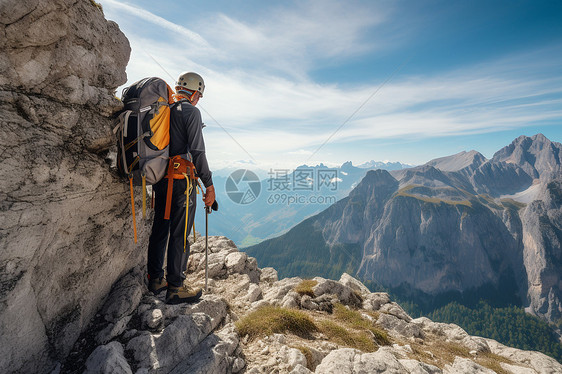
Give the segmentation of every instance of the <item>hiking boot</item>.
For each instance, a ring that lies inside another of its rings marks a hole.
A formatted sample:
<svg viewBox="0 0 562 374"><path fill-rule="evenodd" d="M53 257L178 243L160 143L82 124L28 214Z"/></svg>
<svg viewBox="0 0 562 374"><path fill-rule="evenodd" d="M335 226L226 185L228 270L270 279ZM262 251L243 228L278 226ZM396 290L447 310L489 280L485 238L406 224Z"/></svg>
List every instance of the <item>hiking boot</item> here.
<svg viewBox="0 0 562 374"><path fill-rule="evenodd" d="M202 294L202 289L197 287L198 288L193 288L184 284L183 286L179 287L169 285L167 290L166 299L166 304L176 304L189 302L193 302L198 301Z"/></svg>
<svg viewBox="0 0 562 374"><path fill-rule="evenodd" d="M167 288L167 283L164 278L164 277L153 279L151 279L149 275L148 277L149 281L148 288L152 293L156 295Z"/></svg>

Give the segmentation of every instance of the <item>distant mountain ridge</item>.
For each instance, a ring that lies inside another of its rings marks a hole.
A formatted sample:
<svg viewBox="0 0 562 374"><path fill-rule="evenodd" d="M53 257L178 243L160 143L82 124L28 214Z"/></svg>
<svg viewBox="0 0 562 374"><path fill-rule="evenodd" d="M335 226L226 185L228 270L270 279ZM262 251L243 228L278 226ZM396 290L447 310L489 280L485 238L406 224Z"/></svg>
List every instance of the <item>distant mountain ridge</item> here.
<svg viewBox="0 0 562 374"><path fill-rule="evenodd" d="M529 311L553 322L562 318L562 250L562 175L561 144L549 140L540 133L532 137L521 136L499 151L489 160L476 151L464 152L430 161L424 165L390 172L382 170L370 171L348 196L317 215L309 218L282 236L269 240L247 249L264 266L275 266L283 276L306 275L308 265L324 268L326 276L337 276L342 269L352 270L359 278L390 288L431 296L487 292L510 303L517 302L529 307Z"/></svg>
<svg viewBox="0 0 562 374"><path fill-rule="evenodd" d="M400 162L382 161L378 161L372 160L358 165L355 167L366 169L375 169L394 170L398 170L412 167L415 165L405 164Z"/></svg>
<svg viewBox="0 0 562 374"><path fill-rule="evenodd" d="M211 217L210 235L225 235L233 240L240 246L244 247L282 234L295 225L307 218L325 209L332 203L348 195L349 193L365 175L369 169L365 167L356 167L349 161L337 167L330 167L322 163L318 165L301 165L293 169L275 169L265 170L253 168L254 163L238 161L233 166L213 172L213 178L218 200L221 205L220 213ZM230 199L226 190L226 182L230 174L239 169L246 169L254 172L261 181L261 190L257 199L249 204L237 204ZM311 171L315 173L319 170L334 170L338 185L333 189L319 189L317 181L311 181L314 185L313 191L294 187L294 171ZM328 202L324 204L315 204L299 203L289 204L286 198L290 196L295 197L300 196L307 199L312 196L314 198L321 196ZM406 165L397 162L391 163L371 161L378 168L387 168L393 170ZM269 179L284 178L285 182L281 188L275 188ZM196 220L196 229L200 230L199 222L205 222L204 211L201 209Z"/></svg>

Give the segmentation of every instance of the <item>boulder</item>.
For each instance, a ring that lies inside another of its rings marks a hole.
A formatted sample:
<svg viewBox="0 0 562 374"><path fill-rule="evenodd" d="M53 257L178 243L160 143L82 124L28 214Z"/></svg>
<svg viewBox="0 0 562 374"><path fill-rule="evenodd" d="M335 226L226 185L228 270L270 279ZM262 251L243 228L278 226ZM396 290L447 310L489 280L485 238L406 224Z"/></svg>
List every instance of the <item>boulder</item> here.
<svg viewBox="0 0 562 374"><path fill-rule="evenodd" d="M460 373L475 374L495 374L496 372L490 369L484 367L471 360L464 358L459 357L455 357L454 361L452 365L446 365L443 369L443 374L456 374Z"/></svg>
<svg viewBox="0 0 562 374"><path fill-rule="evenodd" d="M326 279L319 277L313 279L319 283L313 287L313 292L316 297L328 294L329 295L335 295L341 303L347 305L360 306L362 302L361 296L358 292L347 286L339 282L332 280Z"/></svg>
<svg viewBox="0 0 562 374"><path fill-rule="evenodd" d="M367 310L377 311L384 305L391 302L388 293L378 292L376 293L372 293L365 296L363 302L362 307Z"/></svg>
<svg viewBox="0 0 562 374"><path fill-rule="evenodd" d="M396 303L392 302L384 304L380 307L379 311L382 313L388 314L396 317L406 322L409 322L413 319Z"/></svg>
<svg viewBox="0 0 562 374"><path fill-rule="evenodd" d="M398 337L406 338L423 337L423 332L420 326L416 324L407 322L393 315L381 313L377 320L377 324L394 335Z"/></svg>
<svg viewBox="0 0 562 374"><path fill-rule="evenodd" d="M132 371L124 356L124 350L122 345L115 341L106 345L102 345L95 349L88 358L85 365L87 367L83 374L132 374Z"/></svg>
<svg viewBox="0 0 562 374"><path fill-rule="evenodd" d="M278 356L282 362L288 364L288 370L293 370L297 365L301 365L306 367L307 361L303 353L297 349L288 347L285 345L278 351Z"/></svg>
<svg viewBox="0 0 562 374"><path fill-rule="evenodd" d="M411 324L418 325L424 332L435 335L438 337L443 338L445 341L459 344L477 352L490 352L490 349L487 343L486 339L471 336L459 326L452 324L440 323L434 322L425 317L421 317L411 321Z"/></svg>
<svg viewBox="0 0 562 374"><path fill-rule="evenodd" d="M363 353L357 350L349 348L338 349L333 351L325 357L321 363L316 369L315 374L337 374L370 373L403 374L408 374L409 372L396 358L388 348L382 347L377 352L371 353Z"/></svg>
<svg viewBox="0 0 562 374"><path fill-rule="evenodd" d="M162 372L168 372L185 359L191 355L197 345L203 341L212 331L211 318L203 313L195 313L190 315L180 315L168 326L164 330L162 334L154 335L147 332L140 335L130 340L127 345L126 349L131 352L131 355L137 367Z"/></svg>
<svg viewBox="0 0 562 374"><path fill-rule="evenodd" d="M346 273L343 273L340 278L339 282L344 285L349 287L363 296L367 296L371 293L369 289L361 282L350 275Z"/></svg>
<svg viewBox="0 0 562 374"><path fill-rule="evenodd" d="M508 347L491 339L485 339L485 341L489 347L492 353L506 358L510 360L514 363L526 367L530 366L538 373L555 373L562 372L562 365L553 358L539 352L531 351L525 351L510 347ZM520 371L524 369L517 369Z"/></svg>
<svg viewBox="0 0 562 374"><path fill-rule="evenodd" d="M274 268L270 267L266 267L266 268L261 269L261 274L260 281L263 282L269 283L273 283L278 281L278 274L276 270Z"/></svg>

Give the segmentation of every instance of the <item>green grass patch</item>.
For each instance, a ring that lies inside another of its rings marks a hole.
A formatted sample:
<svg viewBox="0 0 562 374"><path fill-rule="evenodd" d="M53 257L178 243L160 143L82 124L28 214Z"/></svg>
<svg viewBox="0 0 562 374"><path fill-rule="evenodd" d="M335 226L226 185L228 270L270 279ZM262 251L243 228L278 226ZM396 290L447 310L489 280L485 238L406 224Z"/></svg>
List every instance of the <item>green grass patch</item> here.
<svg viewBox="0 0 562 374"><path fill-rule="evenodd" d="M250 341L258 337L267 336L276 333L285 333L289 332L306 339L311 339L313 332L318 331L318 328L310 317L306 313L296 310L288 309L275 306L264 306L250 313L235 323L236 328L241 336L249 335Z"/></svg>
<svg viewBox="0 0 562 374"><path fill-rule="evenodd" d="M511 372L506 370L501 367L501 363L515 364L514 362L502 356L489 352L485 353L478 353L477 359L475 361L479 364L485 367L494 371L498 374L510 374Z"/></svg>
<svg viewBox="0 0 562 374"><path fill-rule="evenodd" d="M309 280L304 280L297 285L294 290L300 295L307 295L311 297L315 297L315 295L313 289L318 283L318 282L314 280L308 279Z"/></svg>
<svg viewBox="0 0 562 374"><path fill-rule="evenodd" d="M471 357L470 353L468 348L457 343L449 342L442 340L438 340L431 346L430 351L445 362L451 364L454 362L455 357L460 357L467 358Z"/></svg>
<svg viewBox="0 0 562 374"><path fill-rule="evenodd" d="M318 323L322 333L327 336L330 341L352 348L358 349L364 352L375 352L378 348L371 336L365 331L356 331L346 328L335 322L328 320L323 320Z"/></svg>
<svg viewBox="0 0 562 374"><path fill-rule="evenodd" d="M503 204L502 206L498 205L492 197L487 194L481 194L476 196L481 203L495 209L500 210L504 209L504 208Z"/></svg>
<svg viewBox="0 0 562 374"><path fill-rule="evenodd" d="M375 327L374 323L362 316L360 312L348 308L341 304L336 304L334 307L333 314L336 320L340 321L352 328L361 331L369 331L373 336L375 343L379 345L390 345L390 341L387 334L384 330Z"/></svg>
<svg viewBox="0 0 562 374"><path fill-rule="evenodd" d="M517 201L509 198L505 198L507 199L501 199L500 201L504 207L513 209L518 210L522 209L526 207L526 204Z"/></svg>
<svg viewBox="0 0 562 374"><path fill-rule="evenodd" d="M458 205L472 207L472 203L468 200L459 200L461 201L453 200L448 200L436 198L434 197L422 196L411 193L408 191L421 186L413 185L409 185L404 187L397 191L394 197L408 197L416 199L427 203L438 204L444 203L445 204L457 206ZM449 187L445 189L450 189Z"/></svg>

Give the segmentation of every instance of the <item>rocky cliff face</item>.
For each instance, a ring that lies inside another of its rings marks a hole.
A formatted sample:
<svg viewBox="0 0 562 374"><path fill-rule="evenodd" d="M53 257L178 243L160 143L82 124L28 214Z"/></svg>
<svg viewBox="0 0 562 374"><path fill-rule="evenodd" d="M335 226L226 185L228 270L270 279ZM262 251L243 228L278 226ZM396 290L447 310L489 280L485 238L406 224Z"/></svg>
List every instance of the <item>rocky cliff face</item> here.
<svg viewBox="0 0 562 374"><path fill-rule="evenodd" d="M233 242L224 237L209 237L209 289L198 303L191 304L165 305L164 293L156 297L147 291L141 272L133 271L117 282L101 311L89 330L79 341L62 367L61 373L239 373L320 374L361 373L432 374L553 373L562 372L562 365L541 353L509 348L493 340L472 336L456 325L433 322L425 317L413 319L385 293L371 293L362 283L345 273L338 281L317 277L306 280L297 277L279 279L274 268L258 268L256 259L238 251ZM193 243L189 266L188 283L204 286L204 237Z"/></svg>
<svg viewBox="0 0 562 374"><path fill-rule="evenodd" d="M262 262L269 260L267 252L281 254L289 248L302 246L304 238L298 236L300 226L309 227L307 237L320 238L325 254L315 253L318 258L329 257L336 248L360 246L359 263L351 251L346 252L348 258L345 264L355 270L359 277L393 288L410 289L432 295L454 292L477 291L485 287L495 288L500 296L512 293L512 301L518 298L529 307L531 312L556 323L562 315L560 294L561 286L562 199L561 144L552 142L539 133L532 137L518 137L512 144L497 152L490 161L475 150L437 159L415 168L389 172L381 170L370 171L349 196L280 237L249 248L248 252ZM305 254L310 248L304 247L299 252ZM290 262L299 261L298 253Z"/></svg>
<svg viewBox="0 0 562 374"><path fill-rule="evenodd" d="M131 51L128 42L115 23L106 21L100 9L90 0L3 0L0 4L0 151L2 155L0 177L0 372L43 372L53 368L69 351L102 302L114 281L143 260L145 248L133 244L127 186L111 173L102 153L112 144L110 115L121 105L113 95L114 89L126 81L125 68ZM141 240L147 235L141 230Z"/></svg>

